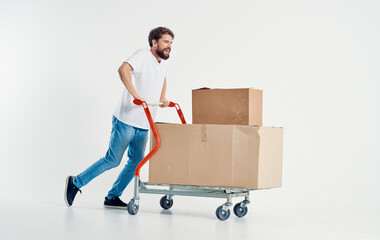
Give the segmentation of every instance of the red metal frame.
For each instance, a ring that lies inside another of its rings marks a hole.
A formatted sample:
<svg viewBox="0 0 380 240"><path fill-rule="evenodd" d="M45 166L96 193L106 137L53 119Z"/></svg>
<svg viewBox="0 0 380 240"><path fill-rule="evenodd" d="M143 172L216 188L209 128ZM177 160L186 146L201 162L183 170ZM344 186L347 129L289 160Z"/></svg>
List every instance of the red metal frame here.
<svg viewBox="0 0 380 240"><path fill-rule="evenodd" d="M142 105L143 107L147 117L154 136L156 141L156 145L155 146L149 154L140 162L136 168L135 175L136 176L140 177L140 170L143 165L149 160L150 160L153 155L157 152L160 146L160 138L154 122L151 115L148 105L146 102L138 99L136 99L132 102L137 105ZM186 124L186 122L183 114L180 107L177 103L170 102L168 107L175 107L179 116L181 120L182 124Z"/></svg>

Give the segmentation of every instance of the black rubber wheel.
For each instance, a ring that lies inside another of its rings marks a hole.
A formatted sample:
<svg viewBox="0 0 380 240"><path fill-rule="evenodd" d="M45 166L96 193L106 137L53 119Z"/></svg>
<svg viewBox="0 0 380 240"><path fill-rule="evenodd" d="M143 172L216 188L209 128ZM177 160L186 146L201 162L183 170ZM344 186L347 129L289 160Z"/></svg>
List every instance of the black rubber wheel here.
<svg viewBox="0 0 380 240"><path fill-rule="evenodd" d="M230 210L228 209L227 211L223 210L223 206L224 205L220 206L216 209L216 215L219 220L224 221L229 218L230 214Z"/></svg>
<svg viewBox="0 0 380 240"><path fill-rule="evenodd" d="M170 199L170 200L166 197L168 196L163 196L160 200L160 205L163 209L167 210L171 208L173 205L173 199Z"/></svg>
<svg viewBox="0 0 380 240"><path fill-rule="evenodd" d="M243 207L240 205L243 203L239 203L235 205L233 209L235 215L240 218L245 216L247 214L248 210L247 206Z"/></svg>
<svg viewBox="0 0 380 240"><path fill-rule="evenodd" d="M127 209L129 214L131 215L135 215L137 214L139 209L139 205L138 205L134 203L134 199L132 199L128 204L128 205Z"/></svg>

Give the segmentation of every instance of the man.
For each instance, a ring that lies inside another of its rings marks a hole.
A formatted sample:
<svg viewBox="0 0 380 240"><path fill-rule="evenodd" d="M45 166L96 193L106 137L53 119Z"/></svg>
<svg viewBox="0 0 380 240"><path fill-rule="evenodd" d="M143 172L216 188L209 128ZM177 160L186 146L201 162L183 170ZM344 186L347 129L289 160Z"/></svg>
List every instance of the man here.
<svg viewBox="0 0 380 240"><path fill-rule="evenodd" d="M127 209L127 205L119 198L127 186L133 178L135 170L139 162L143 159L148 136L149 123L142 107L132 103L134 99L154 101L159 101L163 103L160 107L167 107L169 103L166 98L166 61L169 57L174 36L173 32L169 28L159 27L152 30L149 35L149 39L150 49L141 49L137 51L121 65L118 71L121 79L125 87L122 97L114 113L112 123L112 130L110 139L109 148L106 155L77 176L68 176L66 180L65 194L64 195L67 206L71 206L78 191L96 177L105 171L118 166L127 148L128 161L105 198L104 207L110 208ZM157 111L157 107L151 105L150 110L154 120Z"/></svg>

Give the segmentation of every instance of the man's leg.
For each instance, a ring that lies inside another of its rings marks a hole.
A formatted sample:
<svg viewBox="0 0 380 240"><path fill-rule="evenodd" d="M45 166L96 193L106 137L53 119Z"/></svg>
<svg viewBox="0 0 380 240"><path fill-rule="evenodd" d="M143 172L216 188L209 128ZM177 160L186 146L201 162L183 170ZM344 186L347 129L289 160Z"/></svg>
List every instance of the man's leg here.
<svg viewBox="0 0 380 240"><path fill-rule="evenodd" d="M119 166L122 159L124 153L134 136L134 129L130 126L121 122L115 117L113 117L113 126L108 150L105 156L96 162L83 172L76 176L74 180L74 185L80 188L86 185L93 179L105 171Z"/></svg>
<svg viewBox="0 0 380 240"><path fill-rule="evenodd" d="M135 174L135 170L137 166L141 161L144 157L145 150L148 137L148 130L140 129L135 127L135 135L129 146L128 153L129 160L119 175L111 190L108 193L107 198L110 199L117 197L120 197L127 186L133 178Z"/></svg>
<svg viewBox="0 0 380 240"><path fill-rule="evenodd" d="M105 171L115 167L119 165L124 153L130 142L134 136L134 132L133 128L119 121L117 118L113 117L112 125L113 124L110 140L109 148L105 156L96 162L83 172L75 177L69 176L67 179L65 193L65 200L67 205L71 206L77 192L82 187L89 183L93 179Z"/></svg>

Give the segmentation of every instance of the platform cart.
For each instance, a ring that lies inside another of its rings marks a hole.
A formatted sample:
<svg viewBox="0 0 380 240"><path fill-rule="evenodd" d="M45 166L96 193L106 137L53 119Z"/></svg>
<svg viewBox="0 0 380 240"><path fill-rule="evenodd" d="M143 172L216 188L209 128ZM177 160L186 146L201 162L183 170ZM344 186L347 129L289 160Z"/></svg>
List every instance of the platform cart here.
<svg viewBox="0 0 380 240"><path fill-rule="evenodd" d="M250 203L249 198L249 192L253 189L220 187L202 186L179 185L173 184L158 184L146 182L142 182L140 179L140 168L156 153L160 146L160 138L150 112L148 105L160 105L163 103L148 103L145 101L135 99L134 103L143 107L147 117L154 136L156 141L156 145L152 150L138 165L135 172L134 196L128 204L128 214L135 215L138 213L140 201L140 193L160 194L164 195L160 200L160 206L166 210L170 209L173 205L173 196L177 195L184 196L210 197L213 198L225 198L227 201L216 209L216 215L218 219L222 221L227 220L230 216L230 209L232 205L232 198L237 197L244 197L244 200L236 204L233 208L234 214L238 217L244 217L247 213L248 210L247 205ZM178 103L170 102L169 107L175 107L183 125L186 124L185 118Z"/></svg>

